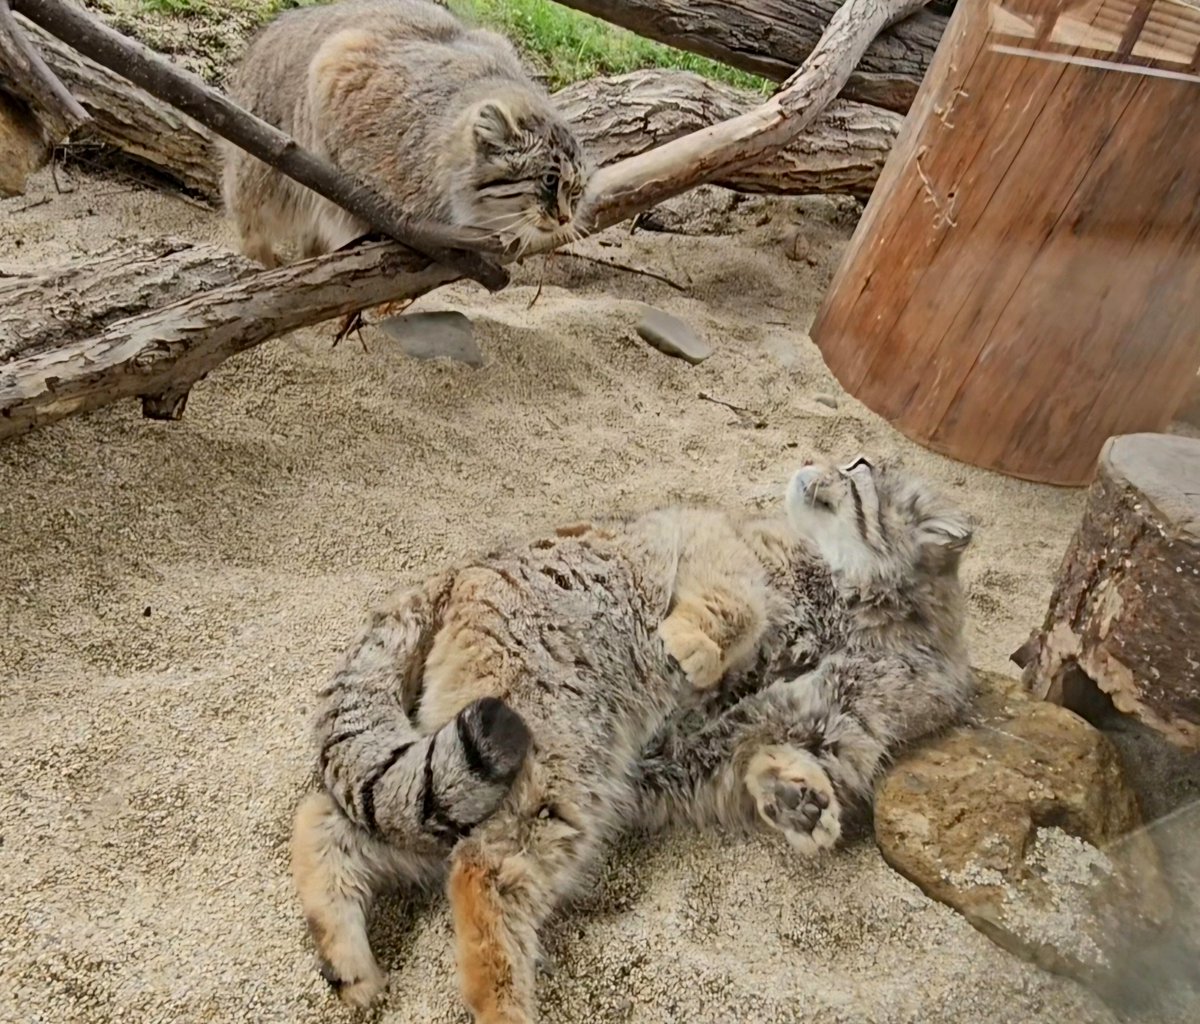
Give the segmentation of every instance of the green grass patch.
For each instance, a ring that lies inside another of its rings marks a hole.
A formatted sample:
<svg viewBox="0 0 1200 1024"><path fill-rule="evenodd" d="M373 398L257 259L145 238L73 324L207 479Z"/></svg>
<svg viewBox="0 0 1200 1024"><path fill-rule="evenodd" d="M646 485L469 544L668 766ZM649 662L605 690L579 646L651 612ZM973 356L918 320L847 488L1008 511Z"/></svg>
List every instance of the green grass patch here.
<svg viewBox="0 0 1200 1024"><path fill-rule="evenodd" d="M465 18L503 32L547 74L549 88L554 89L599 75L624 73L649 67L682 69L754 91L767 92L768 84L765 80L719 63L651 41L590 16L547 0L446 0L447 6Z"/></svg>

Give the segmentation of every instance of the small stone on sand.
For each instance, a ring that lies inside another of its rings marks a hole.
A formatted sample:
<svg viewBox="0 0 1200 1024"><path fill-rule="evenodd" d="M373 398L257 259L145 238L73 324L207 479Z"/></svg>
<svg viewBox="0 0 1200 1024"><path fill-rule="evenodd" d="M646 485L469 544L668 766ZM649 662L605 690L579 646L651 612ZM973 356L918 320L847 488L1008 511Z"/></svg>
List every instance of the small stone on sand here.
<svg viewBox="0 0 1200 1024"><path fill-rule="evenodd" d="M712 356L712 347L700 337L691 326L674 316L659 309L649 308L638 325L637 333L651 345L666 354L679 357L693 364L697 364Z"/></svg>
<svg viewBox="0 0 1200 1024"><path fill-rule="evenodd" d="M406 354L419 359L447 358L475 367L483 366L483 356L473 336L473 325L469 318L455 311L394 315L381 321L378 326L392 339L397 342Z"/></svg>

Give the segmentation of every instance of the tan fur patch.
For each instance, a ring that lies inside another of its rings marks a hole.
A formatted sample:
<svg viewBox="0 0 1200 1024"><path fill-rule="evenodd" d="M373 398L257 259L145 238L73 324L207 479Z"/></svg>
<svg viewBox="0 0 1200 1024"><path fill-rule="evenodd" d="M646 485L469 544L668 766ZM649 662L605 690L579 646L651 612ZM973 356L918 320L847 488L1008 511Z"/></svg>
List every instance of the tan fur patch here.
<svg viewBox="0 0 1200 1024"><path fill-rule="evenodd" d="M500 910L496 903L490 872L484 865L465 859L457 862L452 870L449 887L458 951L457 957L464 999L481 1024L501 1020L501 1006L512 985L512 968L504 949L503 926Z"/></svg>

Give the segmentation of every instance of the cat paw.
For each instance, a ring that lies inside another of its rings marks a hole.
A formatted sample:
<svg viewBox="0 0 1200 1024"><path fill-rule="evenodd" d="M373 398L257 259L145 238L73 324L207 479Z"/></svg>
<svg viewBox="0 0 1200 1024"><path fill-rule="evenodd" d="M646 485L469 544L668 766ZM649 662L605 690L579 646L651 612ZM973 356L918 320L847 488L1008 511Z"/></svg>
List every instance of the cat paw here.
<svg viewBox="0 0 1200 1024"><path fill-rule="evenodd" d="M336 993L342 1002L358 1008L367 1008L374 1004L383 994L387 986L387 975L373 963L357 965L358 970L347 970L343 973L338 971L327 961L323 960L320 966L320 972Z"/></svg>
<svg viewBox="0 0 1200 1024"><path fill-rule="evenodd" d="M754 755L746 771L745 780L748 791L755 802L759 816L770 826L783 834L793 848L802 854L811 855L834 846L841 834L840 806L827 773L810 753L796 748L781 746L764 748Z"/></svg>
<svg viewBox="0 0 1200 1024"><path fill-rule="evenodd" d="M678 663L693 687L699 690L706 690L715 686L723 675L722 652L716 643L692 624L669 617L659 625L658 631L668 655Z"/></svg>

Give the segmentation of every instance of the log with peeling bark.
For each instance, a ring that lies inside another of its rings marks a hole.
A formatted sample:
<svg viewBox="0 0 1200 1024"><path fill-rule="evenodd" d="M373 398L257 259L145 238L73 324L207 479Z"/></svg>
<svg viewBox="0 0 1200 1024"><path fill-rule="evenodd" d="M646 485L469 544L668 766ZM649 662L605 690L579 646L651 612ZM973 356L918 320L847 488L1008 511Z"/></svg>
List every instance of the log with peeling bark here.
<svg viewBox="0 0 1200 1024"><path fill-rule="evenodd" d="M31 357L92 337L114 322L238 281L262 270L255 262L216 246L169 238L113 247L109 252L50 267L0 275L0 362Z"/></svg>
<svg viewBox="0 0 1200 1024"><path fill-rule="evenodd" d="M781 82L806 60L839 7L842 0L558 0L565 5L606 20L644 36ZM900 22L874 40L843 89L843 97L904 113L909 108L948 21L943 13L923 11Z"/></svg>
<svg viewBox="0 0 1200 1024"><path fill-rule="evenodd" d="M581 82L557 92L555 100L595 159L602 165L633 157L669 141L751 111L760 100L752 94L684 71L647 70ZM835 100L819 115L810 128L785 147L765 153L759 160L717 177L712 183L739 191L790 195L849 194L864 198L870 194L900 128L902 115L864 104Z"/></svg>
<svg viewBox="0 0 1200 1024"><path fill-rule="evenodd" d="M456 277L454 272L394 245L385 244L336 253L257 276L109 326L100 335L0 366L0 437L19 433L70 414L102 406L122 397L142 396L151 415L179 413L188 388L230 355L295 329L388 302L416 297ZM919 8L924 0L849 0L837 13L807 62L784 90L754 110L601 169L592 177L581 205L581 225L588 231L601 230L702 183L718 180L795 141L838 93L872 38L885 26Z"/></svg>
<svg viewBox="0 0 1200 1024"><path fill-rule="evenodd" d="M56 76L62 80L92 118L84 137L76 140L76 145L96 144L119 151L209 201L218 199L220 174L211 133L189 117L88 58L18 15L18 23Z"/></svg>
<svg viewBox="0 0 1200 1024"><path fill-rule="evenodd" d="M627 158L667 141L750 111L760 100L756 95L682 71L643 70L623 75L597 78L571 85L557 93L554 98L600 165ZM47 62L93 117L88 136L163 174L206 199L215 200L219 192L219 170L210 132L194 121L74 51L26 21L23 25ZM869 195L900 127L901 116L879 107L837 100L792 144L722 178L715 183L740 191L785 194L838 194ZM5 167L5 150L0 150L0 175Z"/></svg>
<svg viewBox="0 0 1200 1024"><path fill-rule="evenodd" d="M64 85L47 66L39 53L28 41L14 17L8 0L0 0L0 81L8 94L22 101L37 118L51 143L64 142L75 129L88 122L89 116Z"/></svg>
<svg viewBox="0 0 1200 1024"><path fill-rule="evenodd" d="M1186 749L1200 749L1200 440L1161 434L1132 434L1110 439L1103 449L1080 527L1063 561L1043 626L1018 654L1025 663L1025 683L1035 695L1083 712L1103 693L1118 712L1130 715Z"/></svg>

